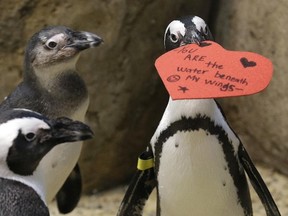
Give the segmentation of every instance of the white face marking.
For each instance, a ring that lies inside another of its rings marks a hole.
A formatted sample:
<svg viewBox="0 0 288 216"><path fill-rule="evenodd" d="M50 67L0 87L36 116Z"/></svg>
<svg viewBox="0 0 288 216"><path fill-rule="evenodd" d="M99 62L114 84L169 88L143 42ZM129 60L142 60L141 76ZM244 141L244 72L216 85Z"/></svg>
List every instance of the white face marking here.
<svg viewBox="0 0 288 216"><path fill-rule="evenodd" d="M51 40L58 42L63 41L65 39L65 35L62 33L58 33L60 34L57 34L51 37L51 39L50 37L48 41Z"/></svg>
<svg viewBox="0 0 288 216"><path fill-rule="evenodd" d="M39 37L42 42L46 42L47 41L47 37L42 35L43 36L39 36Z"/></svg>
<svg viewBox="0 0 288 216"><path fill-rule="evenodd" d="M0 161L1 165L4 163L6 163L6 159L8 152L9 149L13 143L13 140L18 136L19 130L21 130L23 134L34 133L36 133L40 128L44 129L48 129L51 127L43 121L39 119L30 117L28 118L29 117L25 118L21 118L9 120L9 121L0 125L0 150L1 148L0 155Z"/></svg>
<svg viewBox="0 0 288 216"><path fill-rule="evenodd" d="M58 43L62 41L65 41L65 35L62 33L58 33L60 34L57 34L49 38L46 37L48 36L40 35L39 36L40 40L44 43L46 43L46 42L51 40L56 42Z"/></svg>
<svg viewBox="0 0 288 216"><path fill-rule="evenodd" d="M168 29L170 29L170 33L173 34L171 33L175 34L180 33L183 37L185 34L186 29L185 27L183 22L182 24L182 22L178 20L175 20L171 22L168 26L165 31L165 36L167 33Z"/></svg>
<svg viewBox="0 0 288 216"><path fill-rule="evenodd" d="M39 183L39 175L37 172L30 176L23 176L16 174L10 170L6 162L7 155L10 147L11 147L13 141L17 136L20 129L22 130L22 133L36 132L39 128L47 129L51 128L46 123L39 119L30 117L28 118L14 119L0 125L0 176L5 178L19 181L33 188L40 195L41 199L45 202L45 197L43 187L41 181Z"/></svg>
<svg viewBox="0 0 288 216"><path fill-rule="evenodd" d="M192 22L195 23L196 27L197 30L200 31L201 31L201 29L205 30L206 26L207 26L204 20L201 18L197 16L195 16L194 18L193 16Z"/></svg>
<svg viewBox="0 0 288 216"><path fill-rule="evenodd" d="M173 34L178 35L179 33L183 36L185 35L186 29L184 25L184 23L182 23L182 22L178 20L175 20L171 22L168 26L165 31L164 37L164 41L165 43L165 38L169 28L170 32L170 34ZM164 45L165 47L165 44Z"/></svg>

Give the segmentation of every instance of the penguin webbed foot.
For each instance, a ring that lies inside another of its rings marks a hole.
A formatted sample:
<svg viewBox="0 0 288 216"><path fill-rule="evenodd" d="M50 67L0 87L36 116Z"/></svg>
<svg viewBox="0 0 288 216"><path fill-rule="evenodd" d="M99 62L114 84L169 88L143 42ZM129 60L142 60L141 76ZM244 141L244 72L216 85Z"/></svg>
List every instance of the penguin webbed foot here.
<svg viewBox="0 0 288 216"><path fill-rule="evenodd" d="M281 216L281 215L275 202L273 198L264 181L256 168L253 163L247 152L242 144L240 144L239 149L239 158L242 165L247 174L254 189L258 195L265 209L267 216Z"/></svg>
<svg viewBox="0 0 288 216"><path fill-rule="evenodd" d="M80 169L78 164L76 164L74 168L59 191L56 196L57 206L60 213L65 214L70 213L77 205L80 199L82 188L82 181L81 176Z"/></svg>

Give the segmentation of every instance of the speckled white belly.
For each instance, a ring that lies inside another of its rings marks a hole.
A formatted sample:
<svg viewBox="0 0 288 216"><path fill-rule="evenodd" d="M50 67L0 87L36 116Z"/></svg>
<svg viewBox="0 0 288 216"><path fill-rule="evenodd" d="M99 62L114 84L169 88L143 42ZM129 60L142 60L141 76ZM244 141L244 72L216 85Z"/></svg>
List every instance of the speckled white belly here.
<svg viewBox="0 0 288 216"><path fill-rule="evenodd" d="M158 177L161 212L161 216L238 216L244 216L244 212L237 198L237 192L228 168L221 145L215 135L212 135L201 129L199 131L187 132L180 132L169 138L163 146L160 162Z"/></svg>
<svg viewBox="0 0 288 216"><path fill-rule="evenodd" d="M56 194L62 186L69 175L75 166L79 158L81 151L83 142L75 142L71 143L65 143L57 146L50 151L41 161L35 172L34 171L35 181L40 181L39 185L42 189L41 188L45 202L50 202L54 198ZM89 101L88 99L70 118L75 120L84 121L86 111L88 107Z"/></svg>

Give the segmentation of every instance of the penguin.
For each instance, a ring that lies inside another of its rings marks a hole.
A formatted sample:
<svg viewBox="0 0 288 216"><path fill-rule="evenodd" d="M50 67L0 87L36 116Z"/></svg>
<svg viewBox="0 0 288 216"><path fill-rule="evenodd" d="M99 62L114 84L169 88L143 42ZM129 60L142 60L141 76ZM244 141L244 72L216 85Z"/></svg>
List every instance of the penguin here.
<svg viewBox="0 0 288 216"><path fill-rule="evenodd" d="M38 182L36 175L39 174L37 170L42 162L43 157L56 146L67 141L71 145L72 142L89 139L93 137L93 133L87 125L79 121L74 121L66 117L62 117L55 119L50 119L40 114L30 110L24 109L11 109L0 113L0 146L1 150L0 155L0 216L17 216L21 215L30 216L49 216L49 211L45 199L45 189L42 184ZM51 171L50 176L56 178Z"/></svg>
<svg viewBox="0 0 288 216"><path fill-rule="evenodd" d="M28 42L25 52L23 75L23 81L16 88L0 105L0 112L14 108L26 108L40 113L50 118L56 118L61 116L65 116L75 120L84 121L84 117L88 107L89 99L86 85L78 73L75 66L78 60L81 51L100 45L103 41L100 37L92 33L83 31L76 31L64 26L49 26L34 34ZM44 157L37 170L38 181L45 189L45 201L49 202L56 196L59 211L62 213L68 213L72 211L78 203L81 192L81 177L79 168L77 163L81 150L82 142L77 142L72 144L65 144L55 147ZM50 173L54 173L53 177Z"/></svg>
<svg viewBox="0 0 288 216"><path fill-rule="evenodd" d="M246 172L265 209L268 216L280 216L280 213L266 185L253 163L239 138L230 126L219 104L213 99L174 100L169 98L168 105L144 155L140 157L141 164L154 158L154 166L147 166L144 170L139 169L130 184L119 208L117 216L142 216L143 207L154 187L157 189L157 216L189 216L193 215L218 216L252 216L253 214L249 188L245 173ZM164 41L165 50L169 51L181 46L192 43L196 43L200 45L202 41L213 40L212 34L204 20L197 16L189 16L172 21L165 30Z"/></svg>

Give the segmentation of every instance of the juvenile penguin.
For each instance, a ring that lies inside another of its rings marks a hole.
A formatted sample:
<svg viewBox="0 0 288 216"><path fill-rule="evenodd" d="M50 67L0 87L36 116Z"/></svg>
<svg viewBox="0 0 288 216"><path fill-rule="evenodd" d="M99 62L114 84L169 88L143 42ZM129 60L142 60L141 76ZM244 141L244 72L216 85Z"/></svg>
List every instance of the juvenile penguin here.
<svg viewBox="0 0 288 216"><path fill-rule="evenodd" d="M93 134L90 128L83 123L66 118L49 119L38 113L24 109L12 109L0 113L0 146L1 150L0 155L0 216L48 216L49 212L45 200L45 192L42 184L38 182L37 178L39 166L42 162L43 157L53 148L58 145L65 142L73 142L81 140L85 140L91 138ZM51 171L50 176L56 178Z"/></svg>
<svg viewBox="0 0 288 216"><path fill-rule="evenodd" d="M253 186L261 200L268 216L280 216L278 209L269 191L238 137L229 125L218 103L213 99L174 100L170 98L163 116L146 152L145 160L149 160L149 155L153 155L155 164L154 173L150 169L139 171L130 185L119 209L118 216L135 216L142 215L143 207L155 185L157 189L157 216L190 216L194 215L201 216L249 216L253 215L249 189L245 175L245 170L248 175ZM200 44L203 40L214 40L204 20L196 16L191 16L170 22L165 32L164 45L167 52L180 46L192 43Z"/></svg>
<svg viewBox="0 0 288 216"><path fill-rule="evenodd" d="M54 26L45 28L34 34L28 43L25 54L24 67L24 75L23 80L9 96L4 100L0 106L0 112L13 108L26 108L40 113L50 118L54 118L62 116L66 116L75 120L83 121L89 102L87 90L85 83L76 71L76 65L80 52L91 47L95 47L102 43L102 39L98 36L92 33L81 31L75 31L69 28L62 26ZM67 213L73 210L78 202L81 191L81 178L79 168L76 164L80 154L82 143L78 143L58 145L44 157L37 170L38 181L43 185L44 197L45 201L50 202L54 197L61 187L61 189L57 196L58 207L61 213ZM69 175L73 169L73 174Z"/></svg>

